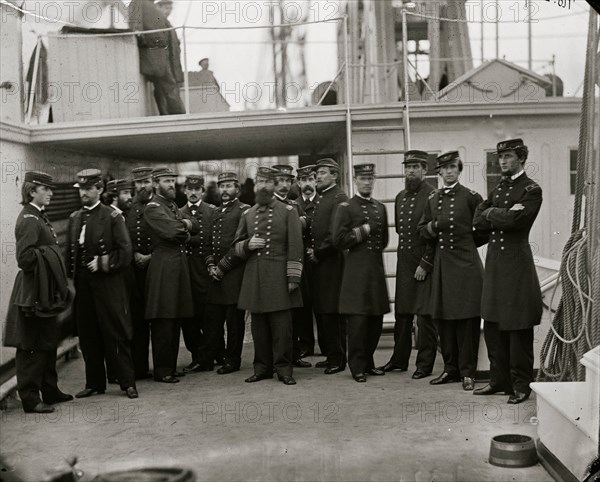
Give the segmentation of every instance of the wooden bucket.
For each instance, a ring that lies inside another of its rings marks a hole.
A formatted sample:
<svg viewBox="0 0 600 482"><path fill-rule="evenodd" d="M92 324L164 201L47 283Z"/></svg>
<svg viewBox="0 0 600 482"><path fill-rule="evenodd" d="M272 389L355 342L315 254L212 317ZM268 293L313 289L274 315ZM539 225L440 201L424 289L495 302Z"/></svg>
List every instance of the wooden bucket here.
<svg viewBox="0 0 600 482"><path fill-rule="evenodd" d="M530 436L515 434L505 434L493 437L491 442L489 458L490 464L502 467L528 467L536 464L538 459L534 440Z"/></svg>

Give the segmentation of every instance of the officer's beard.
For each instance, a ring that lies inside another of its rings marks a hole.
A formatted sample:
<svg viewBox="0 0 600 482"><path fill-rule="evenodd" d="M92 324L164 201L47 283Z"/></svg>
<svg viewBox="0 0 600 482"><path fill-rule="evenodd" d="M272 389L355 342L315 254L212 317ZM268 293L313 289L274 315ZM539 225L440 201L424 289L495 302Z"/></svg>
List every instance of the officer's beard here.
<svg viewBox="0 0 600 482"><path fill-rule="evenodd" d="M260 205L266 205L270 203L272 201L273 197L273 191L270 191L266 189L262 188L255 193L255 201Z"/></svg>
<svg viewBox="0 0 600 482"><path fill-rule="evenodd" d="M145 189L142 189L137 193L137 197L140 202L146 204L151 198L153 193L149 190Z"/></svg>
<svg viewBox="0 0 600 482"><path fill-rule="evenodd" d="M414 177L406 177L405 180L405 186L408 191L414 191L418 188L422 181L423 180L416 176Z"/></svg>

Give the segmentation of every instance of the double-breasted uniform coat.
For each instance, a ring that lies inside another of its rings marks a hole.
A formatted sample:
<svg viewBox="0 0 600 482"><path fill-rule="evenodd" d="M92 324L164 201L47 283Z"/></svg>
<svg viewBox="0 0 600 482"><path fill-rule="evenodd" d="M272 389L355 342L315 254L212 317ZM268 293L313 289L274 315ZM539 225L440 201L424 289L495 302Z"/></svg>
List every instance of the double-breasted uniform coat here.
<svg viewBox="0 0 600 482"><path fill-rule="evenodd" d="M420 236L418 225L430 195L434 188L424 180L413 190L404 189L395 198L395 227L398 237L395 295L394 349L390 362L396 367L406 371L412 349L412 335L413 319L416 314L418 330L417 343L418 353L416 363L417 369L427 375L432 372L437 350L437 331L430 317L431 275L433 269L434 243ZM427 273L425 280L419 281L414 277L419 266Z"/></svg>
<svg viewBox="0 0 600 482"><path fill-rule="evenodd" d="M362 374L375 367L373 357L382 331L383 315L390 311L383 259L383 251L389 242L386 210L383 204L371 198L367 199L356 194L347 202L340 203L335 215L333 226L333 240L335 247L341 250L347 250L341 288L339 312L347 316L348 346L348 363L353 375ZM370 226L369 231L364 225Z"/></svg>
<svg viewBox="0 0 600 482"><path fill-rule="evenodd" d="M130 287L131 293L130 303L133 325L132 356L137 378L145 377L149 369L149 358L150 326L145 317L145 288L149 264L142 268L132 262L133 283ZM133 201L131 206L125 217L134 255L138 253L145 255L152 255L152 240L144 216L144 212L147 202L142 202L137 195Z"/></svg>
<svg viewBox="0 0 600 482"><path fill-rule="evenodd" d="M244 262L236 257L232 248L236 233L242 216L250 207L236 198L216 208L209 231L205 253L206 268L217 267L222 274L221 281L211 280L208 289L206 311L204 345L201 351L201 365L211 364L217 355L219 343L223 336L223 325L227 325L227 342L224 359L226 364L236 368L240 368L245 328L245 311L237 307L244 270Z"/></svg>
<svg viewBox="0 0 600 482"><path fill-rule="evenodd" d="M101 391L106 389L106 375L104 361L114 368L121 388L135 387L135 377L130 344L133 332L127 284L127 274L132 258L132 247L123 216L108 206L99 203L90 208L84 207L70 215L68 231L70 254L70 273L74 280L76 290L75 305L75 316L77 331L86 367L86 388ZM99 268L97 272L91 272L86 265L97 256Z"/></svg>
<svg viewBox="0 0 600 482"><path fill-rule="evenodd" d="M323 334L328 365L346 367L346 324L344 319L339 313L339 305L341 284L344 268L344 260L343 253L336 248L333 243L332 225L335 213L340 203L349 201L346 194L338 185L334 185L320 193L321 197L317 200L310 229L310 245L318 262L312 265L310 282L314 312L322 322Z"/></svg>
<svg viewBox="0 0 600 482"><path fill-rule="evenodd" d="M483 281L483 266L478 253L475 235L473 228L473 219L476 208L482 200L482 196L457 182L454 186L433 191L429 196L423 215L419 223L419 232L424 239L435 242L434 266L431 278L432 287L430 313L437 322L445 365L445 372L454 377L474 377L476 371L478 347L480 334L481 297Z"/></svg>
<svg viewBox="0 0 600 482"><path fill-rule="evenodd" d="M199 225L199 232L191 237L187 245L187 253L194 306L194 317L182 320L182 329L185 345L192 357L192 361L198 361L200 357L200 348L204 346L203 336L207 295L210 283L210 276L205 263L207 242L212 224L212 218L215 212L215 205L200 201L196 204L188 203L181 208L181 213L197 220ZM206 368L212 368L212 362Z"/></svg>
<svg viewBox="0 0 600 482"><path fill-rule="evenodd" d="M53 403L61 393L57 385L56 352L59 341L59 327L55 315L44 317L37 316L34 308L39 302L36 285L41 282L38 277L42 275L39 266L41 251L54 250L53 257L63 271L63 278L61 286L55 286L53 291L58 294L62 292L65 297L61 304L66 306L66 294L67 290L66 273L62 258L58 254L58 241L54 230L44 211L31 204L26 204L18 215L15 228L17 266L20 270L17 275L10 299L3 339L3 345L17 348L15 359L16 363L17 387L23 408L27 411L32 410L39 402ZM49 285L55 282L51 273L47 271L47 278L45 282Z"/></svg>
<svg viewBox="0 0 600 482"><path fill-rule="evenodd" d="M311 285L313 264L305 257L301 285L301 289L303 300L303 307L298 310L302 312L298 330L299 339L298 343L300 352L309 355L313 355L315 342L313 318L313 313L314 315ZM296 201L305 214L307 221L307 227L303 231L304 248L311 247L311 225L316 204L320 199L320 195L315 192L312 198L305 198L303 193L296 200ZM322 324L318 315L315 315L317 326L317 332L319 347L322 354L326 354L322 331Z"/></svg>
<svg viewBox="0 0 600 482"><path fill-rule="evenodd" d="M504 177L484 202L477 207L473 223L477 230L490 235L490 239L487 250L481 309L484 320L484 334L490 360L491 385L510 392L530 393L529 383L533 381L533 327L540 324L542 313L542 296L529 240L529 233L542 205L542 188L523 172L515 179ZM510 210L517 203L523 206L522 210Z"/></svg>
<svg viewBox="0 0 600 482"><path fill-rule="evenodd" d="M271 376L273 367L280 377L292 375L292 328L291 309L302 306L302 300L300 288L288 292L288 283L300 284L302 269L303 253L301 224L295 209L274 199L265 205L257 204L243 213L235 237L235 251L238 258L247 259L238 304L238 308L250 311L252 316L252 333L255 349L254 369L257 376ZM266 240L265 248L253 251L248 248L249 241L255 234Z"/></svg>
<svg viewBox="0 0 600 482"><path fill-rule="evenodd" d="M154 378L159 379L172 375L176 367L179 342L180 323L184 319L194 317L194 305L187 254L187 243L192 235L200 231L197 220L186 215L179 210L175 202L156 194L147 204L144 213L144 218L151 236L153 253L148 270L146 288L146 319L151 320L151 333L154 367ZM189 233L183 219L192 221L192 228Z"/></svg>

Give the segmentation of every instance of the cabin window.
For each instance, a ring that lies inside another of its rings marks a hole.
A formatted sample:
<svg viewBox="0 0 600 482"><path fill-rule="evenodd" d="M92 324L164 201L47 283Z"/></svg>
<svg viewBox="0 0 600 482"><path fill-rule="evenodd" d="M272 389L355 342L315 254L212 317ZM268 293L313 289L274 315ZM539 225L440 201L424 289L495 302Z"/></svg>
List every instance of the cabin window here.
<svg viewBox="0 0 600 482"><path fill-rule="evenodd" d="M78 190L73 187L73 182L69 183L55 183L53 190L53 196L50 204L47 209L48 217L52 222L68 219L71 213L81 208L81 202Z"/></svg>
<svg viewBox="0 0 600 482"><path fill-rule="evenodd" d="M499 166L497 151L493 151L486 152L486 171L487 191L488 195L496 187L502 176L501 170Z"/></svg>
<svg viewBox="0 0 600 482"><path fill-rule="evenodd" d="M570 195L574 195L576 191L576 186L577 164L577 159L578 149L569 149L569 162L570 174L569 178L570 184Z"/></svg>

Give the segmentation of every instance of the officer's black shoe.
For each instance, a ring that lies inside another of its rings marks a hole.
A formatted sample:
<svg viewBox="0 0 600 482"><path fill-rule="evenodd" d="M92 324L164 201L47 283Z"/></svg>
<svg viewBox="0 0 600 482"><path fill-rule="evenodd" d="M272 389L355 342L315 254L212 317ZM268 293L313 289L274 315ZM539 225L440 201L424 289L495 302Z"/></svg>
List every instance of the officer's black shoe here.
<svg viewBox="0 0 600 482"><path fill-rule="evenodd" d="M327 374L333 374L341 372L345 370L345 367L339 366L327 366L329 367L325 369L324 373Z"/></svg>
<svg viewBox="0 0 600 482"><path fill-rule="evenodd" d="M42 414L47 413L51 413L55 411L54 407L51 406L43 402L40 402L33 407L29 409L25 409L23 410L27 413L38 413Z"/></svg>
<svg viewBox="0 0 600 482"><path fill-rule="evenodd" d="M199 362L194 361L182 369L183 373L189 373L201 371L201 366Z"/></svg>
<svg viewBox="0 0 600 482"><path fill-rule="evenodd" d="M383 376L385 375L385 371L379 368L372 368L368 370L367 369L367 373L374 376Z"/></svg>
<svg viewBox="0 0 600 482"><path fill-rule="evenodd" d="M514 394L511 394L507 402L509 404L518 404L523 402L529 398L530 394L523 393L521 392L515 391Z"/></svg>
<svg viewBox="0 0 600 482"><path fill-rule="evenodd" d="M221 367L217 370L217 374L223 375L224 374L229 374L240 370L240 366L234 366L226 363Z"/></svg>
<svg viewBox="0 0 600 482"><path fill-rule="evenodd" d="M489 384L482 387L478 388L473 391L474 396L475 395L491 395L499 393L503 393L504 391L503 389L499 387L493 386Z"/></svg>
<svg viewBox="0 0 600 482"><path fill-rule="evenodd" d="M281 382L286 385L296 385L296 381L295 380L292 376L289 376L285 375L287 376L282 376L278 377Z"/></svg>
<svg viewBox="0 0 600 482"><path fill-rule="evenodd" d="M442 374L429 382L432 385L437 385L461 381L461 378L455 375L452 375L446 372L443 372Z"/></svg>
<svg viewBox="0 0 600 482"><path fill-rule="evenodd" d="M177 371L177 370L172 373L172 376L180 378L185 376L185 373L182 371Z"/></svg>
<svg viewBox="0 0 600 482"><path fill-rule="evenodd" d="M106 390L99 390L91 388L86 388L76 394L74 398L86 398L93 395L98 394L104 394Z"/></svg>
<svg viewBox="0 0 600 482"><path fill-rule="evenodd" d="M354 376L354 379L356 382L363 383L367 381L366 376L364 373L359 373Z"/></svg>
<svg viewBox="0 0 600 482"><path fill-rule="evenodd" d="M427 373L418 369L413 373L413 374L411 378L416 380L421 379L427 377L431 375L431 372Z"/></svg>
<svg viewBox="0 0 600 482"><path fill-rule="evenodd" d="M292 362L295 367L302 368L307 368L312 367L312 364L303 360L299 359L296 360Z"/></svg>
<svg viewBox="0 0 600 482"><path fill-rule="evenodd" d="M315 365L316 368L325 368L329 367L329 364L327 360L324 360L317 362Z"/></svg>
<svg viewBox="0 0 600 482"><path fill-rule="evenodd" d="M226 364L225 358L216 358L215 361L215 365L217 366L221 366L225 364Z"/></svg>
<svg viewBox="0 0 600 482"><path fill-rule="evenodd" d="M135 387L129 387L125 390L128 398L133 399L135 399L139 397L139 395Z"/></svg>
<svg viewBox="0 0 600 482"><path fill-rule="evenodd" d="M271 376L265 375L261 375L253 374L253 375L246 379L245 380L246 383L252 383L257 382L263 380L272 378L272 374Z"/></svg>
<svg viewBox="0 0 600 482"><path fill-rule="evenodd" d="M69 401L73 400L73 396L69 394L64 393L60 391L52 397L50 398L45 398L44 401L45 403L50 405Z"/></svg>
<svg viewBox="0 0 600 482"><path fill-rule="evenodd" d="M404 368L397 365L391 362L389 362L384 365L385 366L377 367L381 370L385 372L390 372L396 370L403 371L407 371L407 368Z"/></svg>
<svg viewBox="0 0 600 482"><path fill-rule="evenodd" d="M471 377L463 377L462 384L463 390L467 391L471 391L474 390L475 382L475 380Z"/></svg>
<svg viewBox="0 0 600 482"><path fill-rule="evenodd" d="M314 355L314 351L310 350L304 350L300 352L299 357L300 358L304 358L309 356L313 356Z"/></svg>
<svg viewBox="0 0 600 482"><path fill-rule="evenodd" d="M179 379L174 376L170 375L160 378L155 378L155 381L159 382L168 383L179 383L180 381Z"/></svg>

